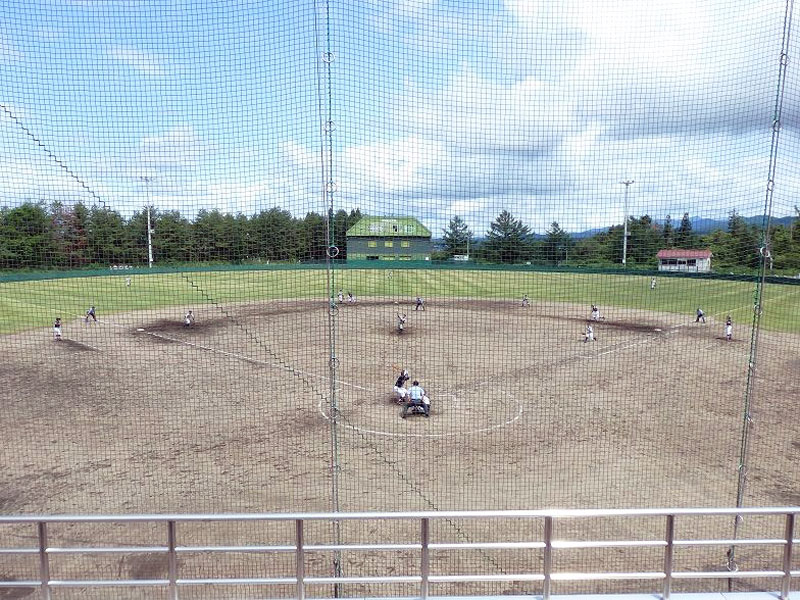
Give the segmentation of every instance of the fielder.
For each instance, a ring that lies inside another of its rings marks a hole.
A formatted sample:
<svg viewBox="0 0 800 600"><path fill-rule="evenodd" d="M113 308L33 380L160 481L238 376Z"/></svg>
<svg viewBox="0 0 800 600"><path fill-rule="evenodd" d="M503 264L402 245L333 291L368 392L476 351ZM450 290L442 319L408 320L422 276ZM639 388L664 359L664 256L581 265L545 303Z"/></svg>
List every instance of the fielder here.
<svg viewBox="0 0 800 600"><path fill-rule="evenodd" d="M194 325L195 321L195 317L192 310L188 310L184 318L184 326L186 327L190 327Z"/></svg>
<svg viewBox="0 0 800 600"><path fill-rule="evenodd" d="M421 310L425 311L424 300L419 296L417 296L415 300L415 311L418 310L423 309Z"/></svg>
<svg viewBox="0 0 800 600"><path fill-rule="evenodd" d="M599 307L593 304L591 306L591 320L595 321L599 321L601 318L599 310Z"/></svg>
<svg viewBox="0 0 800 600"><path fill-rule="evenodd" d="M522 306L525 307L529 306L530 305L529 300L527 295L524 295L522 299Z"/></svg>
<svg viewBox="0 0 800 600"><path fill-rule="evenodd" d="M125 285L126 287L130 287L132 282L131 277L126 277L125 280Z"/></svg>
<svg viewBox="0 0 800 600"><path fill-rule="evenodd" d="M352 293L353 292L348 291L347 294L348 297L347 300L348 303L352 304L356 302L355 298Z"/></svg>
<svg viewBox="0 0 800 600"><path fill-rule="evenodd" d="M591 323L587 323L585 334L584 344L585 343L591 341L597 341L595 337L594 336L594 332L593 327Z"/></svg>
<svg viewBox="0 0 800 600"><path fill-rule="evenodd" d="M732 330L733 332L732 324L732 320L730 316L728 316L726 320L725 329L725 336L727 341L732 341Z"/></svg>
<svg viewBox="0 0 800 600"><path fill-rule="evenodd" d="M340 289L338 293L338 301L340 304L344 302L344 295L342 290Z"/></svg>
<svg viewBox="0 0 800 600"><path fill-rule="evenodd" d="M62 338L62 323L60 317L55 319L53 326L53 333L55 341L60 341Z"/></svg>
<svg viewBox="0 0 800 600"><path fill-rule="evenodd" d="M88 323L90 318L95 322L97 322L96 312L95 307L93 304L86 312L85 321L85 323Z"/></svg>
<svg viewBox="0 0 800 600"><path fill-rule="evenodd" d="M704 312L699 306L696 312L696 318L695 323L697 323L701 322L705 324L706 322L704 314Z"/></svg>
<svg viewBox="0 0 800 600"><path fill-rule="evenodd" d="M410 379L410 377L407 370L403 370L399 376L396 381L393 389L397 397L397 402L403 402L408 394L408 390L404 387L406 382Z"/></svg>
<svg viewBox="0 0 800 600"><path fill-rule="evenodd" d="M397 316L397 328L399 333L403 333L404 329L407 319L406 315L398 313Z"/></svg>
<svg viewBox="0 0 800 600"><path fill-rule="evenodd" d="M650 288L651 290L655 290L656 288L656 279L654 276L651 280L650 284Z"/></svg>

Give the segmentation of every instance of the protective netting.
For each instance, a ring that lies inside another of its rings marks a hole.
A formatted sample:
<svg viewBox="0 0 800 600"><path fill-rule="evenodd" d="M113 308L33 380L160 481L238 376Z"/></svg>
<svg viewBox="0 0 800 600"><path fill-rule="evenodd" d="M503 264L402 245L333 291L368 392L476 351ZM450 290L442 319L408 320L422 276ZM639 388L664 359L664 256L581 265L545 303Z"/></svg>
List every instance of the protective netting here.
<svg viewBox="0 0 800 600"><path fill-rule="evenodd" d="M800 139L791 0L566 1L304 0L185 2L7 0L0 5L0 321L3 456L0 485L1 513L111 513L782 505L800 503L797 359L800 348ZM430 416L402 414L392 385L404 369L431 398ZM472 566L501 574L517 559L483 553ZM478 534L453 522L443 536L469 542ZM729 536L759 537L752 525L729 521ZM723 564L727 547L689 562ZM605 554L607 569L621 570L626 557ZM348 539L348 531L324 531L332 540ZM354 563L345 556L335 567L344 573Z"/></svg>

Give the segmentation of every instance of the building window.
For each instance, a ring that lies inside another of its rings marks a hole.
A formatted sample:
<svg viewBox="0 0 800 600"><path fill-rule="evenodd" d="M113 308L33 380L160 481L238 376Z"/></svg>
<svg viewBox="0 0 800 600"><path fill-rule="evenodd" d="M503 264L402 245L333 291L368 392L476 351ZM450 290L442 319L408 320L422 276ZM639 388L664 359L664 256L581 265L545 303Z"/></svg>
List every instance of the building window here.
<svg viewBox="0 0 800 600"><path fill-rule="evenodd" d="M385 241L384 244L385 247L389 248L393 247L393 241Z"/></svg>
<svg viewBox="0 0 800 600"><path fill-rule="evenodd" d="M368 247L373 248L377 247L377 241L368 241Z"/></svg>
<svg viewBox="0 0 800 600"><path fill-rule="evenodd" d="M410 246L410 242L408 241L401 241L401 247L405 248L409 248Z"/></svg>
<svg viewBox="0 0 800 600"><path fill-rule="evenodd" d="M687 262L687 266L691 266L692 267L696 266L696 259L688 259Z"/></svg>

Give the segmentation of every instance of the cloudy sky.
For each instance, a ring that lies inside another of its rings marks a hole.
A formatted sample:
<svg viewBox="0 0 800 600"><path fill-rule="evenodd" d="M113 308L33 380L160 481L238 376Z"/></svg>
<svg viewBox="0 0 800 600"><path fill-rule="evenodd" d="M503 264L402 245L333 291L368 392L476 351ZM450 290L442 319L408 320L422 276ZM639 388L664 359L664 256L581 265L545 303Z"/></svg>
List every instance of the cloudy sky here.
<svg viewBox="0 0 800 600"><path fill-rule="evenodd" d="M0 206L31 200L97 203L81 182L110 206L128 215L148 202L192 216L202 208L250 214L279 205L300 216L312 210L324 213L322 131L330 106L335 208L359 208L372 214L411 214L436 231L458 214L480 235L500 210L508 209L541 233L553 220L572 231L619 223L623 216L624 180L630 180L629 213L724 218L733 207L748 216L762 213L766 196L786 0L356 0L147 0L4 0L0 12ZM787 215L800 200L800 79L797 60L789 62L775 175L774 214ZM329 47L335 53L329 74L319 56ZM792 39L788 55L795 56L800 45Z"/></svg>

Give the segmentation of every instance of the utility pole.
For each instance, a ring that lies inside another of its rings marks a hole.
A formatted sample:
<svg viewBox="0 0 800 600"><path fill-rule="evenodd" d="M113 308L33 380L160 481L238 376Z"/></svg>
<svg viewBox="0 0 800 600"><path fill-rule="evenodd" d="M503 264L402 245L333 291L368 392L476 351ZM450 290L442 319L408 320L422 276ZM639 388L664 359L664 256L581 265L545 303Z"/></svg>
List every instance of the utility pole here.
<svg viewBox="0 0 800 600"><path fill-rule="evenodd" d="M149 176L143 176L139 178L145 184L146 188L147 203L146 207L147 215L147 234L148 256L148 267L152 269L153 263L152 236L150 190L149 185L153 178Z"/></svg>
<svg viewBox="0 0 800 600"><path fill-rule="evenodd" d="M619 182L625 186L624 199L624 222L623 245L622 265L626 267L627 257L628 229L628 196L629 188L634 182L634 180L626 180Z"/></svg>

